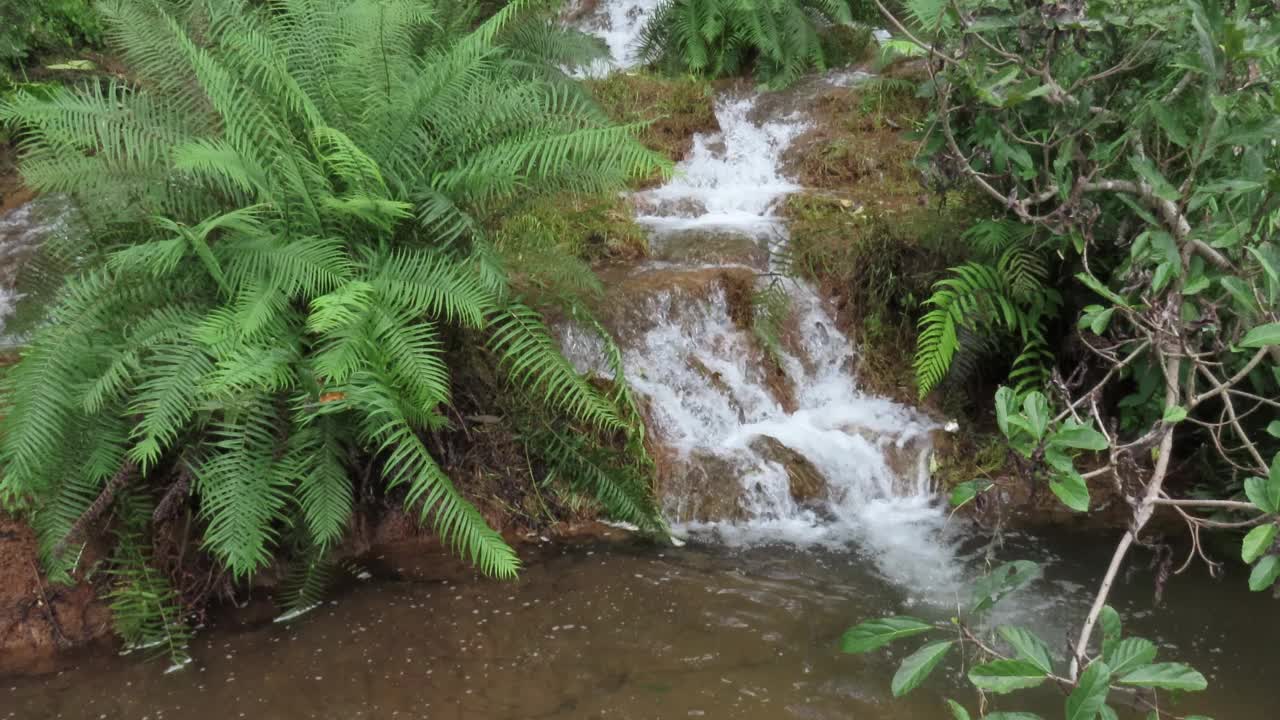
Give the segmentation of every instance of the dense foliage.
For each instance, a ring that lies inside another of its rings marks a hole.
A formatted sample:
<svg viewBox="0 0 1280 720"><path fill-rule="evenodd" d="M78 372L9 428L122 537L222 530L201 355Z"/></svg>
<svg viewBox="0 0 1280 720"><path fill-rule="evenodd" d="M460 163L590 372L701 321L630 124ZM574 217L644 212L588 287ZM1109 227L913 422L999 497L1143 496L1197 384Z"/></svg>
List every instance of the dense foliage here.
<svg viewBox="0 0 1280 720"><path fill-rule="evenodd" d="M787 85L809 70L826 68L827 58L822 33L834 26L851 23L853 19L848 0L666 0L656 11L644 29L641 48L643 58L665 70L680 70L713 76L731 76L750 71L764 84L775 87Z"/></svg>
<svg viewBox="0 0 1280 720"><path fill-rule="evenodd" d="M606 472L595 456L613 447L638 448L643 429L625 391L593 386L564 359L535 311L508 286L502 255L485 239L495 217L512 201L555 192L614 190L664 164L634 139L635 128L613 125L555 67L594 48L559 33L538 4L513 2L472 31L461 6L374 0L280 0L265 6L245 0L111 0L99 6L108 34L132 78L37 95L21 92L0 107L0 119L19 132L24 180L36 191L74 195L92 231L61 251L80 265L6 381L0 500L28 507L50 575L64 579L78 567L89 530L107 522L119 538L111 561L120 629L132 645L166 642L180 656L184 628L172 587L148 563L148 537L190 505L197 510L196 539L230 578L243 581L282 554L313 570L341 539L353 510L356 476L375 478L453 547L489 575L511 578L520 566L516 555L436 462L423 435L447 427L452 372L446 352L459 336L482 344L519 394L548 419L535 437L550 462L616 517L653 528L658 523L644 475ZM314 596L304 571L298 599Z"/></svg>
<svg viewBox="0 0 1280 720"><path fill-rule="evenodd" d="M36 54L70 50L87 44L92 45L100 42L101 30L99 21L93 11L91 0L49 0L31 1L16 0L0 4L0 91L12 75L22 79L22 64Z"/></svg>
<svg viewBox="0 0 1280 720"><path fill-rule="evenodd" d="M978 188L1007 216L972 232L977 258L939 284L922 323L916 366L921 394L933 389L967 352L1012 356L1014 388L1001 388L994 401L997 423L1028 480L1045 483L1062 502L1079 512L1091 508L1089 479L1115 487L1134 513L1063 667L1049 660L1044 642L1017 628L999 628L1003 642L958 620L951 629L977 645L982 663L968 669L968 679L982 693L1002 694L1052 681L1067 690L1066 718L1118 717L1106 703L1115 690L1134 687L1171 691L1204 689L1204 676L1176 663L1155 663L1155 645L1138 638L1121 638L1118 617L1106 605L1110 586L1159 507L1183 521L1191 535L1190 554L1179 573L1198 559L1216 569L1200 537L1206 529L1245 531L1239 558L1252 566L1250 589L1266 591L1280 579L1280 452L1280 249L1275 234L1280 225L1280 21L1273 2L1258 0L1098 0L1064 3L909 0L901 16L888 15L912 54L924 58L933 110L925 125L924 154L935 182ZM863 652L890 640L934 629L911 618L892 618L859 626L846 650ZM895 695L911 690L943 660L952 642L930 643L905 660L894 682ZM1175 477L1174 460L1196 463L1206 478L1194 486ZM966 503L992 486L984 478L958 487L952 499ZM1174 717L1155 695L1137 697L1148 717ZM1014 565L997 570L985 587L1009 584L1027 569ZM1035 718L1029 714L991 711L984 696L983 718ZM968 720L968 710L953 701L953 717ZM1073 332L1054 324L1057 316L1075 323Z"/></svg>

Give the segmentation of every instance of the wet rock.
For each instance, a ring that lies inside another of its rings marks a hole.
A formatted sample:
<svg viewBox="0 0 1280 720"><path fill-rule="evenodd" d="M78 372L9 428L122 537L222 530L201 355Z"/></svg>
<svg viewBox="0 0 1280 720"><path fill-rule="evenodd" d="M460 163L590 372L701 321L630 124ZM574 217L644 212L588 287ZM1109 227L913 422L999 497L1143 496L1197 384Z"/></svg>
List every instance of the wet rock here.
<svg viewBox="0 0 1280 720"><path fill-rule="evenodd" d="M701 522L740 521L746 519L743 489L739 481L742 470L729 458L707 451L698 450L688 457L672 463L664 469L659 480L658 493L663 498L664 510L669 517L679 522Z"/></svg>
<svg viewBox="0 0 1280 720"><path fill-rule="evenodd" d="M755 271L746 267L673 268L660 266L645 268L631 266L601 271L601 279L605 289L604 297L593 310L602 324L625 346L628 339L636 337L664 322L678 322L680 313L699 306L699 302L718 295L728 304L729 314L739 323L749 323L751 315L751 299L754 291Z"/></svg>
<svg viewBox="0 0 1280 720"><path fill-rule="evenodd" d="M780 464L788 474L790 495L797 504L810 506L821 503L829 498L829 489L826 479L806 457L788 447L772 436L762 435L752 440L750 447L764 459Z"/></svg>
<svg viewBox="0 0 1280 720"><path fill-rule="evenodd" d="M639 193L631 196L631 202L637 215L646 216L692 218L705 214L707 210L704 203L693 197L664 198L656 197L651 194Z"/></svg>
<svg viewBox="0 0 1280 720"><path fill-rule="evenodd" d="M107 639L111 636L111 612L89 583L81 582L71 586L52 585L38 570L37 544L34 532L23 523L0 513L0 673L47 672L57 668L66 658L67 651Z"/></svg>
<svg viewBox="0 0 1280 720"><path fill-rule="evenodd" d="M719 233L702 231L663 232L653 239L653 259L669 262L692 264L737 264L763 270L768 267L769 249L762 240L738 233Z"/></svg>

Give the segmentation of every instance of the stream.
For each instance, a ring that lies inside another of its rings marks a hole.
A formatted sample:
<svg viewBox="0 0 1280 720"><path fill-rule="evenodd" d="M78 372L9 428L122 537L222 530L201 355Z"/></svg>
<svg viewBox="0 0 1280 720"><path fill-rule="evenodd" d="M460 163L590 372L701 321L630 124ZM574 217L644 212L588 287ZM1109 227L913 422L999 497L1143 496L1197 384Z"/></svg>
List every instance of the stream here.
<svg viewBox="0 0 1280 720"><path fill-rule="evenodd" d="M618 718L944 720L948 695L974 709L974 695L941 672L908 698L893 700L888 687L897 661L921 642L865 656L840 654L839 635L863 618L902 613L946 622L988 560L986 536L949 513L932 488L929 470L932 442L946 423L858 388L856 351L812 287L784 280L792 318L773 368L762 361L757 341L731 315L721 275L737 273L756 291L767 287L788 238L776 204L798 188L781 170L781 155L807 125L803 114L739 89L716 98L720 132L700 136L670 182L634 195L638 221L650 230L654 259L626 269L609 284L645 289L614 325L629 382L650 407L653 434L668 455L660 500L682 547L620 541L530 545L519 549L526 566L518 582L499 584L466 574L443 579L412 570L422 559L391 554L373 559L372 580L350 584L324 605L288 623L262 618L243 627L213 626L197 635L190 668L165 674L163 663L89 653L63 672L0 682L0 719L422 718L468 720ZM1152 572L1136 560L1112 596L1131 632L1158 642L1162 659L1189 662L1210 679L1210 690L1182 700L1178 714L1211 713L1220 720L1274 719L1272 677L1280 633L1272 598L1250 593L1239 575L1211 582L1200 566L1169 580L1162 605L1154 605ZM998 560L1033 559L1045 565L1045 578L997 607L988 622L1033 628L1062 656L1104 570L1117 532L1007 536ZM606 40L616 59L593 72L627 72L639 28L656 5L652 0L606 0L578 23ZM557 328L566 354L585 372L606 369L599 338L570 324ZM0 219L0 247L29 247L35 221L18 209ZM1061 717L1062 697L1043 689L996 705ZM19 295L11 278L1 278L0 316ZM796 487L798 471L820 478L803 493ZM865 74L833 73L829 82L855 83Z"/></svg>

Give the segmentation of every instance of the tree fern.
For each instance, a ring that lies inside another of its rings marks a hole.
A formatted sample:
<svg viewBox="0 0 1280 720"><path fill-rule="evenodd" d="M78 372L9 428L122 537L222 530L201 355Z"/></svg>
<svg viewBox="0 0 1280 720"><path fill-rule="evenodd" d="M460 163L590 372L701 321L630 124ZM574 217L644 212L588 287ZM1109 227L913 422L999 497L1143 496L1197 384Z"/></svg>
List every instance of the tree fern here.
<svg viewBox="0 0 1280 720"><path fill-rule="evenodd" d="M636 438L637 419L580 375L563 357L536 312L515 300L486 232L503 209L543 193L612 191L668 165L634 140L634 128L613 126L553 65L588 53L552 27L545 4L517 0L474 29L450 14L458 6L403 0L276 0L107 0L102 9L109 36L136 82L113 81L39 96L21 91L0 105L0 120L18 132L26 182L36 190L74 194L94 225L67 254L79 264L5 383L9 404L2 426L0 495L29 505L47 560L66 574L74 565L77 535L113 502L112 481L128 465L130 497L164 497L165 517L188 491L197 500L203 548L234 577L244 579L297 546L322 555L342 539L355 501L349 466L358 460L380 469L384 487L487 574L510 578L519 567L517 557L426 449L424 434L443 428L454 377L445 352L456 327L485 339L509 377L549 418L591 429L602 449L613 432ZM178 652L176 597L147 566L141 542L122 537L116 576L122 631L144 645L164 634ZM658 522L641 476L624 491L600 481L589 463L566 464L630 519ZM145 522L129 531L145 538Z"/></svg>

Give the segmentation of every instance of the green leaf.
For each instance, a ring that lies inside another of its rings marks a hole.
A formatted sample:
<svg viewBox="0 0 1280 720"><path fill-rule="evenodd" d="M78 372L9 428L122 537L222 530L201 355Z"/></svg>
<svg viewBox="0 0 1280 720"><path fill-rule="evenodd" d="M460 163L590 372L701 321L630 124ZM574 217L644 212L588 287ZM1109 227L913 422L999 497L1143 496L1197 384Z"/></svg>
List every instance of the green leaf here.
<svg viewBox="0 0 1280 720"><path fill-rule="evenodd" d="M1273 544L1279 528L1274 524L1270 523L1253 528L1245 537L1242 546L1242 560L1250 565L1268 551Z"/></svg>
<svg viewBox="0 0 1280 720"><path fill-rule="evenodd" d="M1280 345L1280 322L1258 326L1250 330L1240 344L1241 348L1259 348L1274 345Z"/></svg>
<svg viewBox="0 0 1280 720"><path fill-rule="evenodd" d="M1166 408L1163 417L1163 421L1168 424L1175 424L1181 422L1186 419L1188 413L1184 407L1178 406L1171 406Z"/></svg>
<svg viewBox="0 0 1280 720"><path fill-rule="evenodd" d="M1162 199L1174 202L1180 200L1180 194L1175 187L1167 181L1149 158L1134 156L1130 158L1130 165L1137 174L1149 185L1156 195Z"/></svg>
<svg viewBox="0 0 1280 720"><path fill-rule="evenodd" d="M1207 687L1207 681L1201 673L1182 663L1157 663L1140 668L1120 678L1119 683L1134 686L1174 690L1201 691Z"/></svg>
<svg viewBox="0 0 1280 720"><path fill-rule="evenodd" d="M1114 308L1108 308L1093 316L1089 325L1091 331L1097 335L1102 335L1108 326L1111 318L1114 312Z"/></svg>
<svg viewBox="0 0 1280 720"><path fill-rule="evenodd" d="M926 645L903 660L892 680L891 685L893 697L900 697L910 692L921 684L946 655L954 641L941 641Z"/></svg>
<svg viewBox="0 0 1280 720"><path fill-rule="evenodd" d="M1115 675L1121 675L1133 671L1154 661L1157 654L1157 648L1151 641L1137 637L1131 637L1107 644L1104 648L1104 658Z"/></svg>
<svg viewBox="0 0 1280 720"><path fill-rule="evenodd" d="M1079 473L1074 471L1067 473L1058 473L1050 481L1050 489L1065 505L1078 512L1087 512L1089 508L1090 497L1086 481Z"/></svg>
<svg viewBox="0 0 1280 720"><path fill-rule="evenodd" d="M1274 437L1280 438L1280 420L1270 422L1267 428L1267 432Z"/></svg>
<svg viewBox="0 0 1280 720"><path fill-rule="evenodd" d="M1119 720L1119 718L1115 711L1108 705L1104 704L1099 710L1098 716L1099 720Z"/></svg>
<svg viewBox="0 0 1280 720"><path fill-rule="evenodd" d="M1247 478L1244 484L1246 495L1251 502L1266 513L1280 513L1280 482L1276 482L1266 479L1255 477Z"/></svg>
<svg viewBox="0 0 1280 720"><path fill-rule="evenodd" d="M1129 308L1130 306L1126 300L1102 283L1092 275L1085 273L1077 273L1074 277L1092 290L1120 307Z"/></svg>
<svg viewBox="0 0 1280 720"><path fill-rule="evenodd" d="M843 636L841 642L841 652L854 654L868 652L900 639L917 635L934 629L933 625L912 617L904 616L895 616L866 621L847 631Z"/></svg>
<svg viewBox="0 0 1280 720"><path fill-rule="evenodd" d="M1015 626L1000 626L997 631L1015 651L1018 657L1031 663L1047 674L1052 672L1052 661L1047 644L1031 631Z"/></svg>
<svg viewBox="0 0 1280 720"><path fill-rule="evenodd" d="M1078 449L1100 451L1109 447L1105 436L1091 426L1072 421L1068 421L1057 431L1053 435L1050 442L1061 446Z"/></svg>
<svg viewBox="0 0 1280 720"><path fill-rule="evenodd" d="M1149 106L1159 127L1164 130L1166 137L1177 146L1185 148L1190 142L1190 138L1178 115L1170 111L1164 104L1154 102Z"/></svg>
<svg viewBox="0 0 1280 720"><path fill-rule="evenodd" d="M995 712L983 716L983 720L1042 720L1041 716L1032 713L1022 712Z"/></svg>
<svg viewBox="0 0 1280 720"><path fill-rule="evenodd" d="M1122 633L1122 625L1120 615L1112 606L1105 605L1100 613L1099 620L1103 633L1104 642L1114 642L1120 640Z"/></svg>
<svg viewBox="0 0 1280 720"><path fill-rule="evenodd" d="M1030 561L1021 560L1005 563L997 567L988 575L974 582L972 612L980 612L989 609L1010 593L1028 585L1042 576L1042 571L1039 565Z"/></svg>
<svg viewBox="0 0 1280 720"><path fill-rule="evenodd" d="M997 391L995 395L995 404L997 425L1003 435L1010 436L1009 416L1014 411L1015 397L1014 391L1010 387L1001 386Z"/></svg>
<svg viewBox="0 0 1280 720"><path fill-rule="evenodd" d="M950 505L957 508L962 506L975 499L980 493L984 492L992 487L992 483L984 479L976 479L957 484L952 490L949 496Z"/></svg>
<svg viewBox="0 0 1280 720"><path fill-rule="evenodd" d="M1023 405L1025 416L1037 441L1043 438L1047 430L1050 419L1048 402L1044 395L1036 390L1026 396Z"/></svg>
<svg viewBox="0 0 1280 720"><path fill-rule="evenodd" d="M1250 591L1259 592L1269 589L1280 577L1280 555L1266 555L1254 567L1249 580Z"/></svg>
<svg viewBox="0 0 1280 720"><path fill-rule="evenodd" d="M1066 700L1066 720L1094 720L1106 701L1111 678L1111 670L1104 661L1095 661L1087 667L1081 675L1076 687Z"/></svg>
<svg viewBox="0 0 1280 720"><path fill-rule="evenodd" d="M971 717L967 710L961 705L953 700L947 699L946 701L954 719L955 720L971 720Z"/></svg>
<svg viewBox="0 0 1280 720"><path fill-rule="evenodd" d="M979 689L1004 695L1015 690L1036 687L1042 684L1046 677L1046 672L1030 661L1022 660L997 660L973 667L967 676L972 684Z"/></svg>
<svg viewBox="0 0 1280 720"><path fill-rule="evenodd" d="M1227 276L1219 279L1219 283L1231 296L1238 310L1247 316L1254 316L1259 310L1251 286L1243 280L1234 276Z"/></svg>

